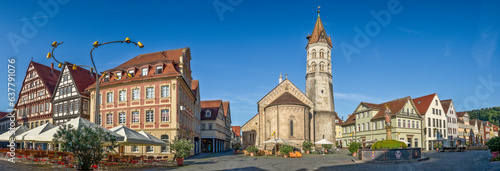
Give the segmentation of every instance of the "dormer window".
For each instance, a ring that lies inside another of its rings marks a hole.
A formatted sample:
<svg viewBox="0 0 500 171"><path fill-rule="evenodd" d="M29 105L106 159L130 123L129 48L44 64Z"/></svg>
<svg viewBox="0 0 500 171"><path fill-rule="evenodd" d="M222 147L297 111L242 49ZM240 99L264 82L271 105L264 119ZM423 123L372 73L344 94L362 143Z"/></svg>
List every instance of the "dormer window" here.
<svg viewBox="0 0 500 171"><path fill-rule="evenodd" d="M210 110L206 110L205 113L205 117L211 117L211 111Z"/></svg>
<svg viewBox="0 0 500 171"><path fill-rule="evenodd" d="M116 79L119 80L121 79L122 75L122 74L123 73L120 72L116 73Z"/></svg>
<svg viewBox="0 0 500 171"><path fill-rule="evenodd" d="M134 70L129 70L128 73L129 74L133 77L135 73L134 74Z"/></svg>
<svg viewBox="0 0 500 171"><path fill-rule="evenodd" d="M163 67L161 66L156 66L156 74L161 74L163 69Z"/></svg>
<svg viewBox="0 0 500 171"><path fill-rule="evenodd" d="M104 79L104 82L108 82L110 77L108 76L110 75L106 75Z"/></svg>
<svg viewBox="0 0 500 171"><path fill-rule="evenodd" d="M142 68L141 76L147 76L148 74L148 69L146 68Z"/></svg>

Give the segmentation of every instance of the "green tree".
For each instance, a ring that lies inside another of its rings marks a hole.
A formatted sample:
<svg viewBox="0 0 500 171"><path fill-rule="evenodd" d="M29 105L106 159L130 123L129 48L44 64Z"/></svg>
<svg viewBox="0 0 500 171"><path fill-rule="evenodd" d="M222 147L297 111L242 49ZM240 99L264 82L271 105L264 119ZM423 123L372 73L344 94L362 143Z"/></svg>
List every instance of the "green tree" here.
<svg viewBox="0 0 500 171"><path fill-rule="evenodd" d="M310 141L305 140L302 144L303 150L305 151L309 151L313 148L311 148L313 145L314 144Z"/></svg>
<svg viewBox="0 0 500 171"><path fill-rule="evenodd" d="M357 142L351 142L349 145L349 152L353 153L357 152L357 150L361 148L361 144Z"/></svg>
<svg viewBox="0 0 500 171"><path fill-rule="evenodd" d="M67 125L62 125L54 136L53 140L56 144L59 143L61 144L61 150L67 152L73 153L75 160L77 164L77 168L83 170L90 170L92 165L97 165L101 161L104 156L106 152L110 152L104 147L105 143L107 146L116 147L116 138L108 132L106 132L101 128L94 127L94 128L85 127L78 129L74 129L72 125L66 126Z"/></svg>
<svg viewBox="0 0 500 171"><path fill-rule="evenodd" d="M181 140L177 139L170 143L169 144L169 145L175 154L174 160L176 158L185 158L189 156L192 149L194 149L194 145L190 140L180 139Z"/></svg>
<svg viewBox="0 0 500 171"><path fill-rule="evenodd" d="M493 124L495 125L499 125L500 117L500 107L493 107L489 108L483 108L470 111L468 111L469 115L471 119L478 119L484 121L488 121Z"/></svg>

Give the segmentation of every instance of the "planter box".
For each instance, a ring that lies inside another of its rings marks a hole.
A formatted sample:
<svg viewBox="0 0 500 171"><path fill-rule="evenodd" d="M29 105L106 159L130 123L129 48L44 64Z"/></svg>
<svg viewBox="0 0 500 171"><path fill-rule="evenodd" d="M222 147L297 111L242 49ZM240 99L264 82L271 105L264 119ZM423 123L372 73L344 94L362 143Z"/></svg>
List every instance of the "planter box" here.
<svg viewBox="0 0 500 171"><path fill-rule="evenodd" d="M417 159L421 158L421 148L407 148L405 149L376 149L378 150L370 149L363 149L358 151L360 151L358 155L360 160L371 161L385 161L402 160Z"/></svg>

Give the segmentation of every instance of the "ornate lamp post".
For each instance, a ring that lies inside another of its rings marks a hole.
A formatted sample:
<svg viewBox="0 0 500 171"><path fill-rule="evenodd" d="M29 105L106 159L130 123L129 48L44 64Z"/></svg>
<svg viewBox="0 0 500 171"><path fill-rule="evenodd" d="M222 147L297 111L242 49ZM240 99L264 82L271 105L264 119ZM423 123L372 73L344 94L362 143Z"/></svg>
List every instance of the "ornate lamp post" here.
<svg viewBox="0 0 500 171"><path fill-rule="evenodd" d="M120 41L113 41L102 43L98 43L98 41L94 41L93 47L90 52L90 58L92 62L92 66L83 65L79 65L73 64L72 70L76 70L78 66L79 67L85 67L90 68L91 74L93 69L95 72L96 84L96 100L95 106L96 106L95 110L95 114L94 123L97 123L100 111L100 100L97 99L100 95L99 90L100 83L98 71L95 65L92 54L94 49L98 48L100 46L113 43L128 43L126 44L132 43L140 48L142 48L145 46L140 42L134 42L129 39L128 37L124 39L126 40ZM56 59L53 52L62 42L58 43L56 41L52 43L52 47L53 47L52 51L47 54L47 58L51 58L55 60L58 64L58 67L61 68L64 64ZM126 75L130 78L132 76L129 74ZM103 73L103 76L107 74Z"/></svg>
<svg viewBox="0 0 500 171"><path fill-rule="evenodd" d="M90 56L92 63L94 69L96 73L96 92L95 99L96 97L95 110L95 114L94 123L97 123L98 119L96 118L101 116L99 116L100 112L100 103L97 99L100 95L99 88L100 82L97 76L98 71L95 65L95 63L93 59L93 55L92 54L94 49L98 48L100 46L108 44L117 43L128 43L126 44L132 43L140 48L142 48L145 46L140 42L135 42L131 41L128 37L123 41L113 41L102 43L98 43L98 41L95 41L93 45L93 47L90 52Z"/></svg>

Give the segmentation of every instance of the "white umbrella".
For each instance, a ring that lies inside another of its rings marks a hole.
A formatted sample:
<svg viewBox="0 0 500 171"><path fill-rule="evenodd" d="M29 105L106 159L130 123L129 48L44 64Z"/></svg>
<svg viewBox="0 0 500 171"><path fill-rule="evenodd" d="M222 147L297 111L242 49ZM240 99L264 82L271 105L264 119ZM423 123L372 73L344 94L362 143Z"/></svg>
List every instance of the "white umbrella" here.
<svg viewBox="0 0 500 171"><path fill-rule="evenodd" d="M268 143L279 144L294 144L294 142L284 139L277 137L279 138L273 139L271 139L262 143L266 144Z"/></svg>
<svg viewBox="0 0 500 171"><path fill-rule="evenodd" d="M121 145L158 145L158 142L154 141L145 135L135 131L123 125L122 125L109 129L112 131L124 137L124 139L123 141L119 141L117 142ZM159 140L164 143L161 145L165 145L164 141Z"/></svg>
<svg viewBox="0 0 500 171"><path fill-rule="evenodd" d="M36 141L39 135L55 127L55 126L50 123L45 123L47 124L42 125L31 130L30 130L18 135L15 136L16 140L23 141Z"/></svg>
<svg viewBox="0 0 500 171"><path fill-rule="evenodd" d="M403 140L397 140L406 144L407 144L409 143Z"/></svg>
<svg viewBox="0 0 500 171"><path fill-rule="evenodd" d="M148 145L152 145L163 146L167 144L163 141L152 135L147 133L144 131L140 131L139 133L146 137L151 141L154 142Z"/></svg>
<svg viewBox="0 0 500 171"><path fill-rule="evenodd" d="M18 135L19 135L27 131L29 131L29 129L24 126L19 126L15 128L11 131L7 131L4 133L0 135L0 141L10 141L10 138L15 136Z"/></svg>
<svg viewBox="0 0 500 171"><path fill-rule="evenodd" d="M335 144L325 139L323 139L314 143L317 144Z"/></svg>
<svg viewBox="0 0 500 171"><path fill-rule="evenodd" d="M75 129L80 129L84 127L93 128L97 128L101 129L105 132L107 132L116 137L116 141L123 141L124 137L114 132L104 128L87 120L80 117L77 117L67 122L62 125L57 126L47 131L46 131L38 136L35 141L42 142L52 142L53 140L53 136L56 134L60 127L64 125L72 125L74 130Z"/></svg>

